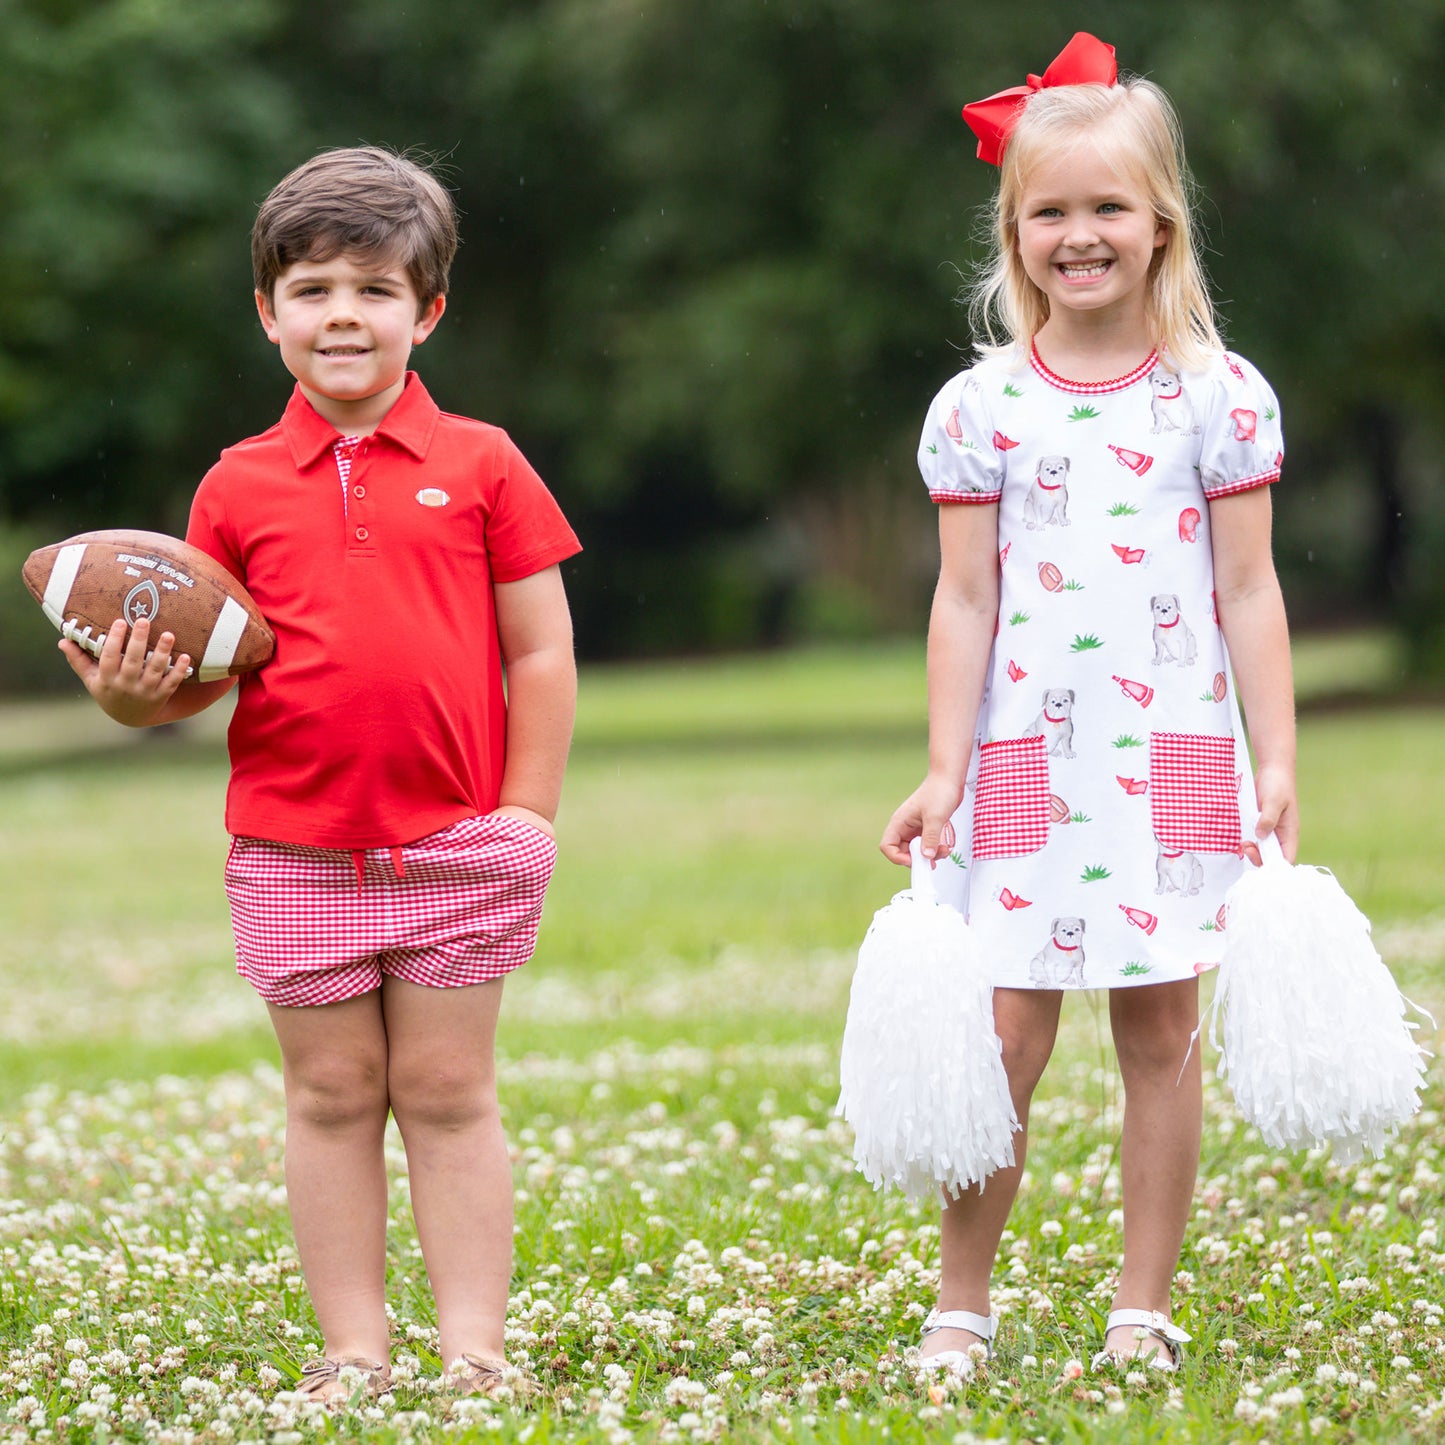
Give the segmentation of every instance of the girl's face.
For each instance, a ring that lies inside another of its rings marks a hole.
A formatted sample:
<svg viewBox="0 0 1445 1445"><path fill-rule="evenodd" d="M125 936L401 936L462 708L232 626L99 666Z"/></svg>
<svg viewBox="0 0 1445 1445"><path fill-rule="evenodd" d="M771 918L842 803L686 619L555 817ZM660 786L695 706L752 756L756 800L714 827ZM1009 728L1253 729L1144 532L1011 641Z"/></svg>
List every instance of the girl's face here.
<svg viewBox="0 0 1445 1445"><path fill-rule="evenodd" d="M1158 221L1143 187L1115 171L1088 140L1081 140L1076 147L1036 165L1019 198L1017 249L1025 273L1049 300L1051 322L1076 314L1080 320L1143 320L1149 269L1156 250L1166 244L1169 230Z"/></svg>

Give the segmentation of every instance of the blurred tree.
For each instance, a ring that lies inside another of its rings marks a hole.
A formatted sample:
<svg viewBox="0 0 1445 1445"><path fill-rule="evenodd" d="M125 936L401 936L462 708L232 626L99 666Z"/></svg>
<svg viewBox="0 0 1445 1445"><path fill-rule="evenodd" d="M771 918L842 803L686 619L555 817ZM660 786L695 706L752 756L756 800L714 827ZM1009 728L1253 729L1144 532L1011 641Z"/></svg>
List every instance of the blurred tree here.
<svg viewBox="0 0 1445 1445"><path fill-rule="evenodd" d="M182 526L190 487L239 416L228 385L242 340L224 298L249 292L245 236L260 179L291 124L290 100L255 57L277 7L255 0L208 6L177 0L11 0L0 28L0 123L8 141L0 157L0 191L7 219L0 236L0 270L9 280L0 293L0 497L10 515L45 513L101 522L123 516Z"/></svg>
<svg viewBox="0 0 1445 1445"><path fill-rule="evenodd" d="M1192 16L1189 37L1161 35L1150 59L1181 100L1194 167L1207 185L1211 226L1219 252L1213 271L1240 346L1258 355L1282 385L1292 456L1280 494L1282 564L1296 575L1322 572L1313 595L1339 618L1390 616L1401 624L1418 666L1445 675L1445 579L1434 559L1445 540L1445 480L1438 460L1445 416L1438 399L1445 376L1445 275L1438 262L1438 238L1445 229L1445 129L1440 80L1445 53L1445 8L1436 0L1390 0L1365 12L1343 0L1311 0L1281 7L1213 6ZM1353 560L1350 571L1322 556L1328 548Z"/></svg>
<svg viewBox="0 0 1445 1445"><path fill-rule="evenodd" d="M442 405L506 424L558 490L589 546L571 574L583 646L593 654L755 642L795 630L917 625L930 580L932 516L912 470L915 436L928 396L966 360L970 337L955 301L995 175L975 158L958 106L1042 68L1081 22L1117 45L1124 65L1159 77L1181 108L1233 343L1261 364L1282 395L1291 456L1278 496L1280 549L1296 604L1368 612L1392 591L1412 606L1441 585L1429 560L1445 538L1437 393L1445 376L1445 288L1434 258L1445 180L1439 88L1445 29L1440 0L1383 0L1367 16L1344 0L1220 1L1185 12L1122 0L1089 11L1055 0L978 15L944 0L889 7L859 0L321 0L200 6L179 0L9 0L0 39L8 83L0 108L11 142L0 162L1 254L14 281L0 298L0 504L9 517L92 525L123 519L179 528L193 482L221 445L273 421L290 386L252 318L245 238L257 201L280 175L321 146L376 141L438 157L464 214L450 310L419 362Z"/></svg>

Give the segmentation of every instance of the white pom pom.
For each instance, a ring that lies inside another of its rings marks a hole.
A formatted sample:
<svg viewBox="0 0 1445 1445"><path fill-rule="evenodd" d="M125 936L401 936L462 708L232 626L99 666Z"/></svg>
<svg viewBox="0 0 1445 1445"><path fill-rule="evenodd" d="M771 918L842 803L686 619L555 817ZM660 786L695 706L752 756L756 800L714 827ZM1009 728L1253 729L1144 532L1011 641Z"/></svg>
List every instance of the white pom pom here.
<svg viewBox="0 0 1445 1445"><path fill-rule="evenodd" d="M1272 836L1262 845L1263 867L1247 870L1226 898L1226 945L1213 1006L1211 1041L1221 1048L1220 1075L1228 1079L1241 1112L1274 1148L1292 1148L1332 1142L1337 1161L1352 1164L1367 1147L1378 1159L1389 1135L1418 1110L1426 1057L1405 1017L1407 1004L1370 939L1370 924L1327 870L1287 864Z"/></svg>
<svg viewBox="0 0 1445 1445"><path fill-rule="evenodd" d="M854 1160L874 1187L896 1187L911 1198L936 1197L940 1187L954 1195L1014 1161L1012 1134L1018 1127L993 1021L992 987L974 936L958 911L936 900L926 865L915 855L913 885L877 912L861 946L852 986L840 1061L841 1091L837 1110L855 1128Z"/></svg>

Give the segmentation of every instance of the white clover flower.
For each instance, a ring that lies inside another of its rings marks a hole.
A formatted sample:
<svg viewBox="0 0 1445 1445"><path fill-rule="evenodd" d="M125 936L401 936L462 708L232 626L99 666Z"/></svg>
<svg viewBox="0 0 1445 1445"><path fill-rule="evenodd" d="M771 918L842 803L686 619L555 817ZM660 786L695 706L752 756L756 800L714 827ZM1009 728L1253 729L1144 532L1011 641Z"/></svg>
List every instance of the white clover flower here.
<svg viewBox="0 0 1445 1445"><path fill-rule="evenodd" d="M688 1402L701 1400L707 1393L706 1386L685 1376L673 1377L664 1390L664 1398L669 1405L674 1407Z"/></svg>

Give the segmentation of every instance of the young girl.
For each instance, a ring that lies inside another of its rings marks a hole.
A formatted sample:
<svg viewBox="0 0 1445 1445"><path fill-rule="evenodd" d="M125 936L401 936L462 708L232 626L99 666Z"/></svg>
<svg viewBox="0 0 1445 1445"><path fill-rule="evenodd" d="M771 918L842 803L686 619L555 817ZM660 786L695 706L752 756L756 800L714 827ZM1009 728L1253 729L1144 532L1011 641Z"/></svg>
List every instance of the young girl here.
<svg viewBox="0 0 1445 1445"><path fill-rule="evenodd" d="M919 467L939 510L942 563L928 632L929 774L889 821L880 847L901 865L915 836L936 870L941 894L964 911L993 964L995 1021L1017 1114L1016 1164L943 1207L940 1296L924 1327L924 1367L961 1370L993 1337L990 1272L1024 1164L1030 1099L1054 1045L1063 991L1106 987L1123 1084L1124 1261L1097 1365L1138 1358L1172 1370L1188 1337L1170 1321L1170 1288L1191 1207L1202 1130L1200 1051L1188 1047L1198 1013L1197 976L1220 961L1223 898L1259 839L1274 831L1292 860L1297 840L1292 683L1284 608L1271 557L1270 484L1278 478L1283 445L1276 398L1258 371L1222 346L1196 251L1178 126L1166 96L1147 80L1117 78L1112 47L1078 34L1042 78L964 109L984 159L1000 166L994 259L974 298L990 346L936 396L921 436ZM1239 705L1244 706L1256 759L1252 791Z"/></svg>

